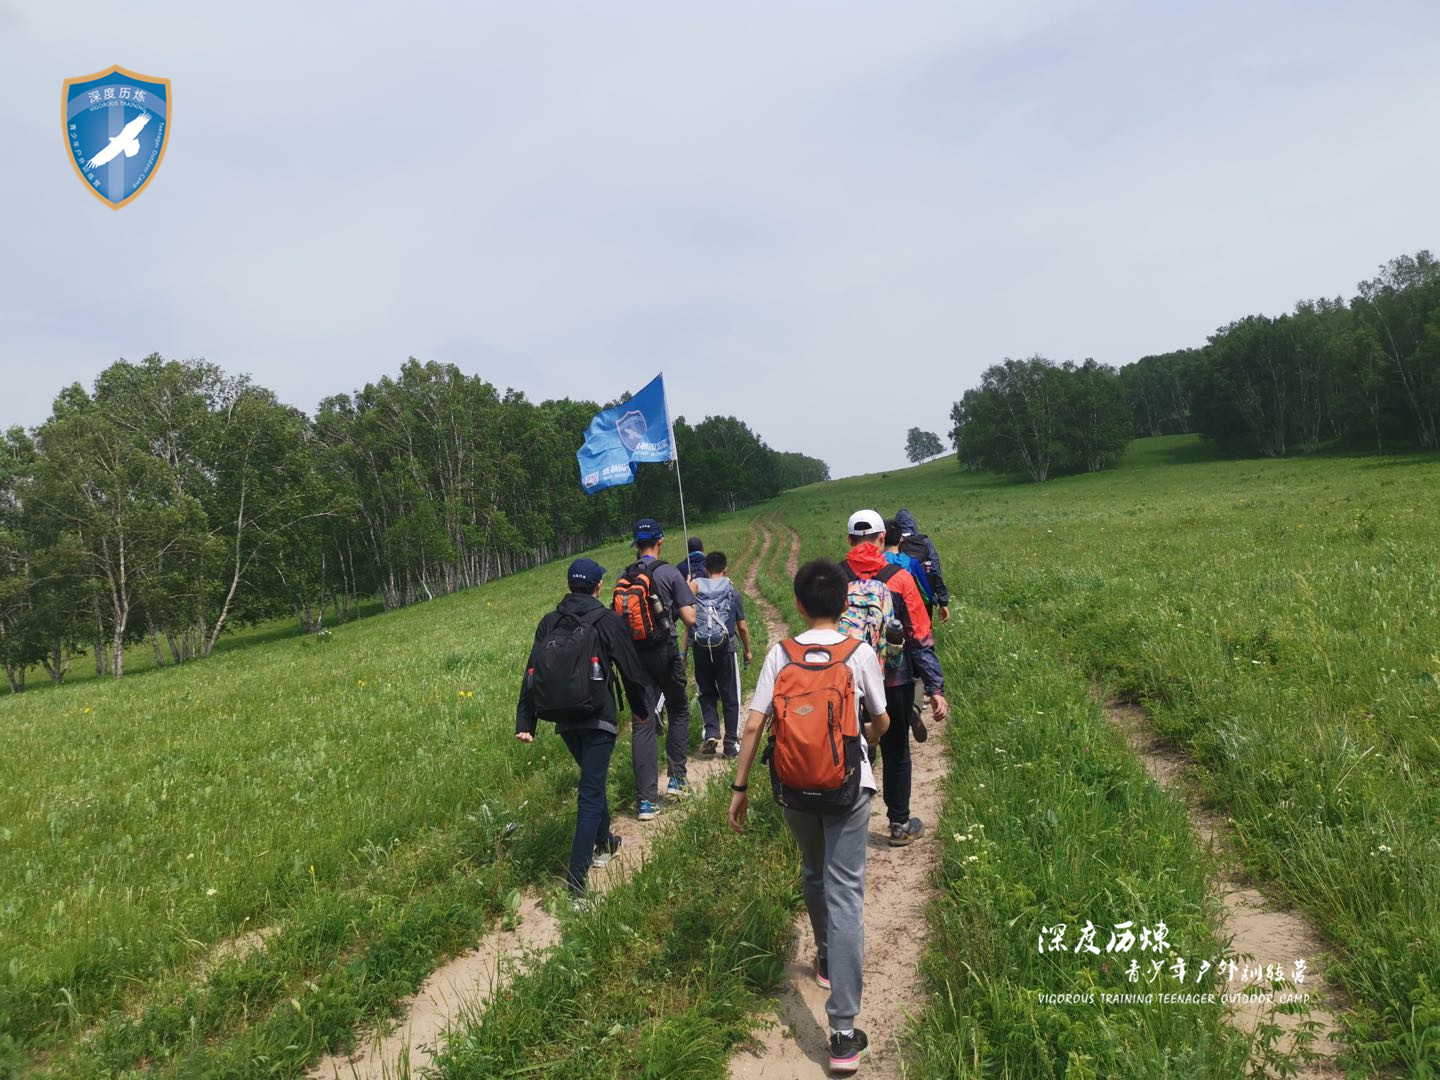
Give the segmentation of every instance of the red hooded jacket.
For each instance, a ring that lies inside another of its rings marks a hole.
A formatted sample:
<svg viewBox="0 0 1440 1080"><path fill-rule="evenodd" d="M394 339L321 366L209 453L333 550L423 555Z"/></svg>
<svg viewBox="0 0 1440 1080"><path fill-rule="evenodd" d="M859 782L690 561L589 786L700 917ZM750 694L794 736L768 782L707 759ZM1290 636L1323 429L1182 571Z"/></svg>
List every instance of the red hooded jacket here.
<svg viewBox="0 0 1440 1080"><path fill-rule="evenodd" d="M897 606L902 602L908 614L907 624L911 637L923 642L928 642L932 634L932 623L917 583L908 571L900 569L885 582L894 596ZM890 564L885 559L883 549L871 543L861 543L851 548L845 560L860 579L871 579L882 569Z"/></svg>

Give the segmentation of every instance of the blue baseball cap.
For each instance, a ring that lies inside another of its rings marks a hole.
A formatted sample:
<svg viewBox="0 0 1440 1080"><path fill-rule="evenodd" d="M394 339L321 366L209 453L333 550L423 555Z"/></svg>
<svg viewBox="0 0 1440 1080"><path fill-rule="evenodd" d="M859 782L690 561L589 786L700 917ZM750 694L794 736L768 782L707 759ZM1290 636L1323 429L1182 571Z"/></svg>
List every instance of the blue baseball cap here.
<svg viewBox="0 0 1440 1080"><path fill-rule="evenodd" d="M646 517L636 521L633 528L633 534L635 542L647 542L662 539L664 534L661 525L656 519Z"/></svg>
<svg viewBox="0 0 1440 1080"><path fill-rule="evenodd" d="M597 562L591 559L582 557L572 561L568 571L568 580L571 585L581 585L591 589L599 585L606 573L606 569Z"/></svg>

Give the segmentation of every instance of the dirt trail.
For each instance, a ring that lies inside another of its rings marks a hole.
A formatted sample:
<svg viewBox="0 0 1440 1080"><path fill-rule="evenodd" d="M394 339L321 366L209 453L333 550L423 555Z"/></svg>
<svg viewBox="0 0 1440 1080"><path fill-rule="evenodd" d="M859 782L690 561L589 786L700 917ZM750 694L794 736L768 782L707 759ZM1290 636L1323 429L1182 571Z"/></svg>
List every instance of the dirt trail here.
<svg viewBox="0 0 1440 1080"><path fill-rule="evenodd" d="M1296 959L1304 958L1311 967L1301 990L1314 995L1318 990L1332 1007L1343 1001L1337 987L1326 982L1322 954L1325 947L1322 938L1302 913L1276 904L1243 881L1228 855L1230 832L1222 818L1202 805L1188 774L1189 763L1184 754L1158 740L1142 707L1112 701L1105 704L1108 721L1122 732L1153 780L1180 797L1186 805L1194 832L1220 859L1224 868L1212 883L1225 908L1223 933L1232 938L1232 953L1254 965L1281 964L1288 972ZM1322 1059L1311 1065L1297 1064L1297 1078L1329 1078L1344 1075L1332 1062L1340 1046L1330 1036L1340 1028L1332 1011L1312 1005L1309 1018L1321 1026L1312 1048ZM1249 1033L1263 1020L1273 1020L1284 1032L1277 1049L1287 1054L1293 1049L1295 1030L1305 1017L1277 1013L1270 1017L1270 1007L1259 1003L1236 1006L1232 1018L1236 1026Z"/></svg>
<svg viewBox="0 0 1440 1080"><path fill-rule="evenodd" d="M788 524L781 522L789 537L790 548L786 560L786 572L789 579L793 580L799 568L799 556L801 541L799 534Z"/></svg>
<svg viewBox="0 0 1440 1080"><path fill-rule="evenodd" d="M401 1019L389 1028L375 1033L354 1055L328 1055L309 1070L310 1080L374 1080L416 1074L431 1065L450 1028L460 1019L476 1016L493 995L560 941L560 921L542 906L541 898L534 890L526 889L513 927L493 929L476 947L452 959L432 973L419 990L399 1005ZM623 838L622 855L602 870L592 870L589 884L595 893L605 893L637 870L660 833L681 815L682 808L671 802L657 821L644 824L627 812L614 815L611 831ZM724 757L691 757L688 777L699 788L720 772L730 772ZM753 588L758 565L769 551L770 538L764 527L759 557L749 568L745 587L764 613L767 606ZM756 538L752 535L741 561L754 549ZM628 761L628 752L617 754L617 762Z"/></svg>
<svg viewBox="0 0 1440 1080"><path fill-rule="evenodd" d="M941 811L943 778L949 769L939 725L926 708L930 740L922 745L912 744L912 814L925 822L926 834L907 848L890 848L884 802L878 794L873 798L864 912L866 934L863 999L858 1023L870 1037L870 1053L862 1070L864 1077L902 1078L902 1041L909 1017L922 1007L925 995L919 964L925 941L925 911L939 851L931 835ZM758 1033L756 1052L743 1051L730 1058L730 1076L736 1080L783 1080L828 1076L828 1028L825 1011L828 994L813 978L814 945L808 917L802 910L793 929L798 946L795 960L788 964L776 1002L779 1023ZM773 606L757 597L772 642L788 635ZM798 567L799 535L783 525L791 537L786 569L792 577ZM769 548L769 530L746 584L753 594L753 575ZM877 781L883 773L883 758L877 765Z"/></svg>

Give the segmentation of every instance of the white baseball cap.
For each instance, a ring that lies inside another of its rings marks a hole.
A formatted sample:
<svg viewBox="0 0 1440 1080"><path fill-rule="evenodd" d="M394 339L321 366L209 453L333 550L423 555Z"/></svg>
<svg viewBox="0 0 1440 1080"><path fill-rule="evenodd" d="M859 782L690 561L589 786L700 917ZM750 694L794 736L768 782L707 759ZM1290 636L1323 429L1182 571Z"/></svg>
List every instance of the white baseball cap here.
<svg viewBox="0 0 1440 1080"><path fill-rule="evenodd" d="M853 536L861 536L865 537L884 534L885 530L883 517L875 511L867 509L857 511L850 516L847 525L847 534Z"/></svg>

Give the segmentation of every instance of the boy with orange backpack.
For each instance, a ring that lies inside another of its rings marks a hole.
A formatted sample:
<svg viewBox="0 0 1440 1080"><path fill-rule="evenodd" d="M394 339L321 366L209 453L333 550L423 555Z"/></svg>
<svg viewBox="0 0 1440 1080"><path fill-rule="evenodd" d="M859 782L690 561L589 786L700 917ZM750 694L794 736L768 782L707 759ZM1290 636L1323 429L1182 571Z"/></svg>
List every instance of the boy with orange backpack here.
<svg viewBox="0 0 1440 1080"><path fill-rule="evenodd" d="M881 666L872 647L843 633L838 627L847 606L847 581L839 566L823 559L802 565L794 579L795 604L810 629L771 647L758 677L740 749L729 812L730 828L743 833L748 811L748 779L768 717L773 715L772 735L763 759L770 765L772 789L802 854L804 898L817 948L816 980L831 991L828 1002L830 1070L853 1074L869 1046L865 1032L854 1027L862 993L864 885L870 801L877 787L868 760L868 742L883 736L889 724ZM869 713L869 723L861 726L861 706Z"/></svg>

